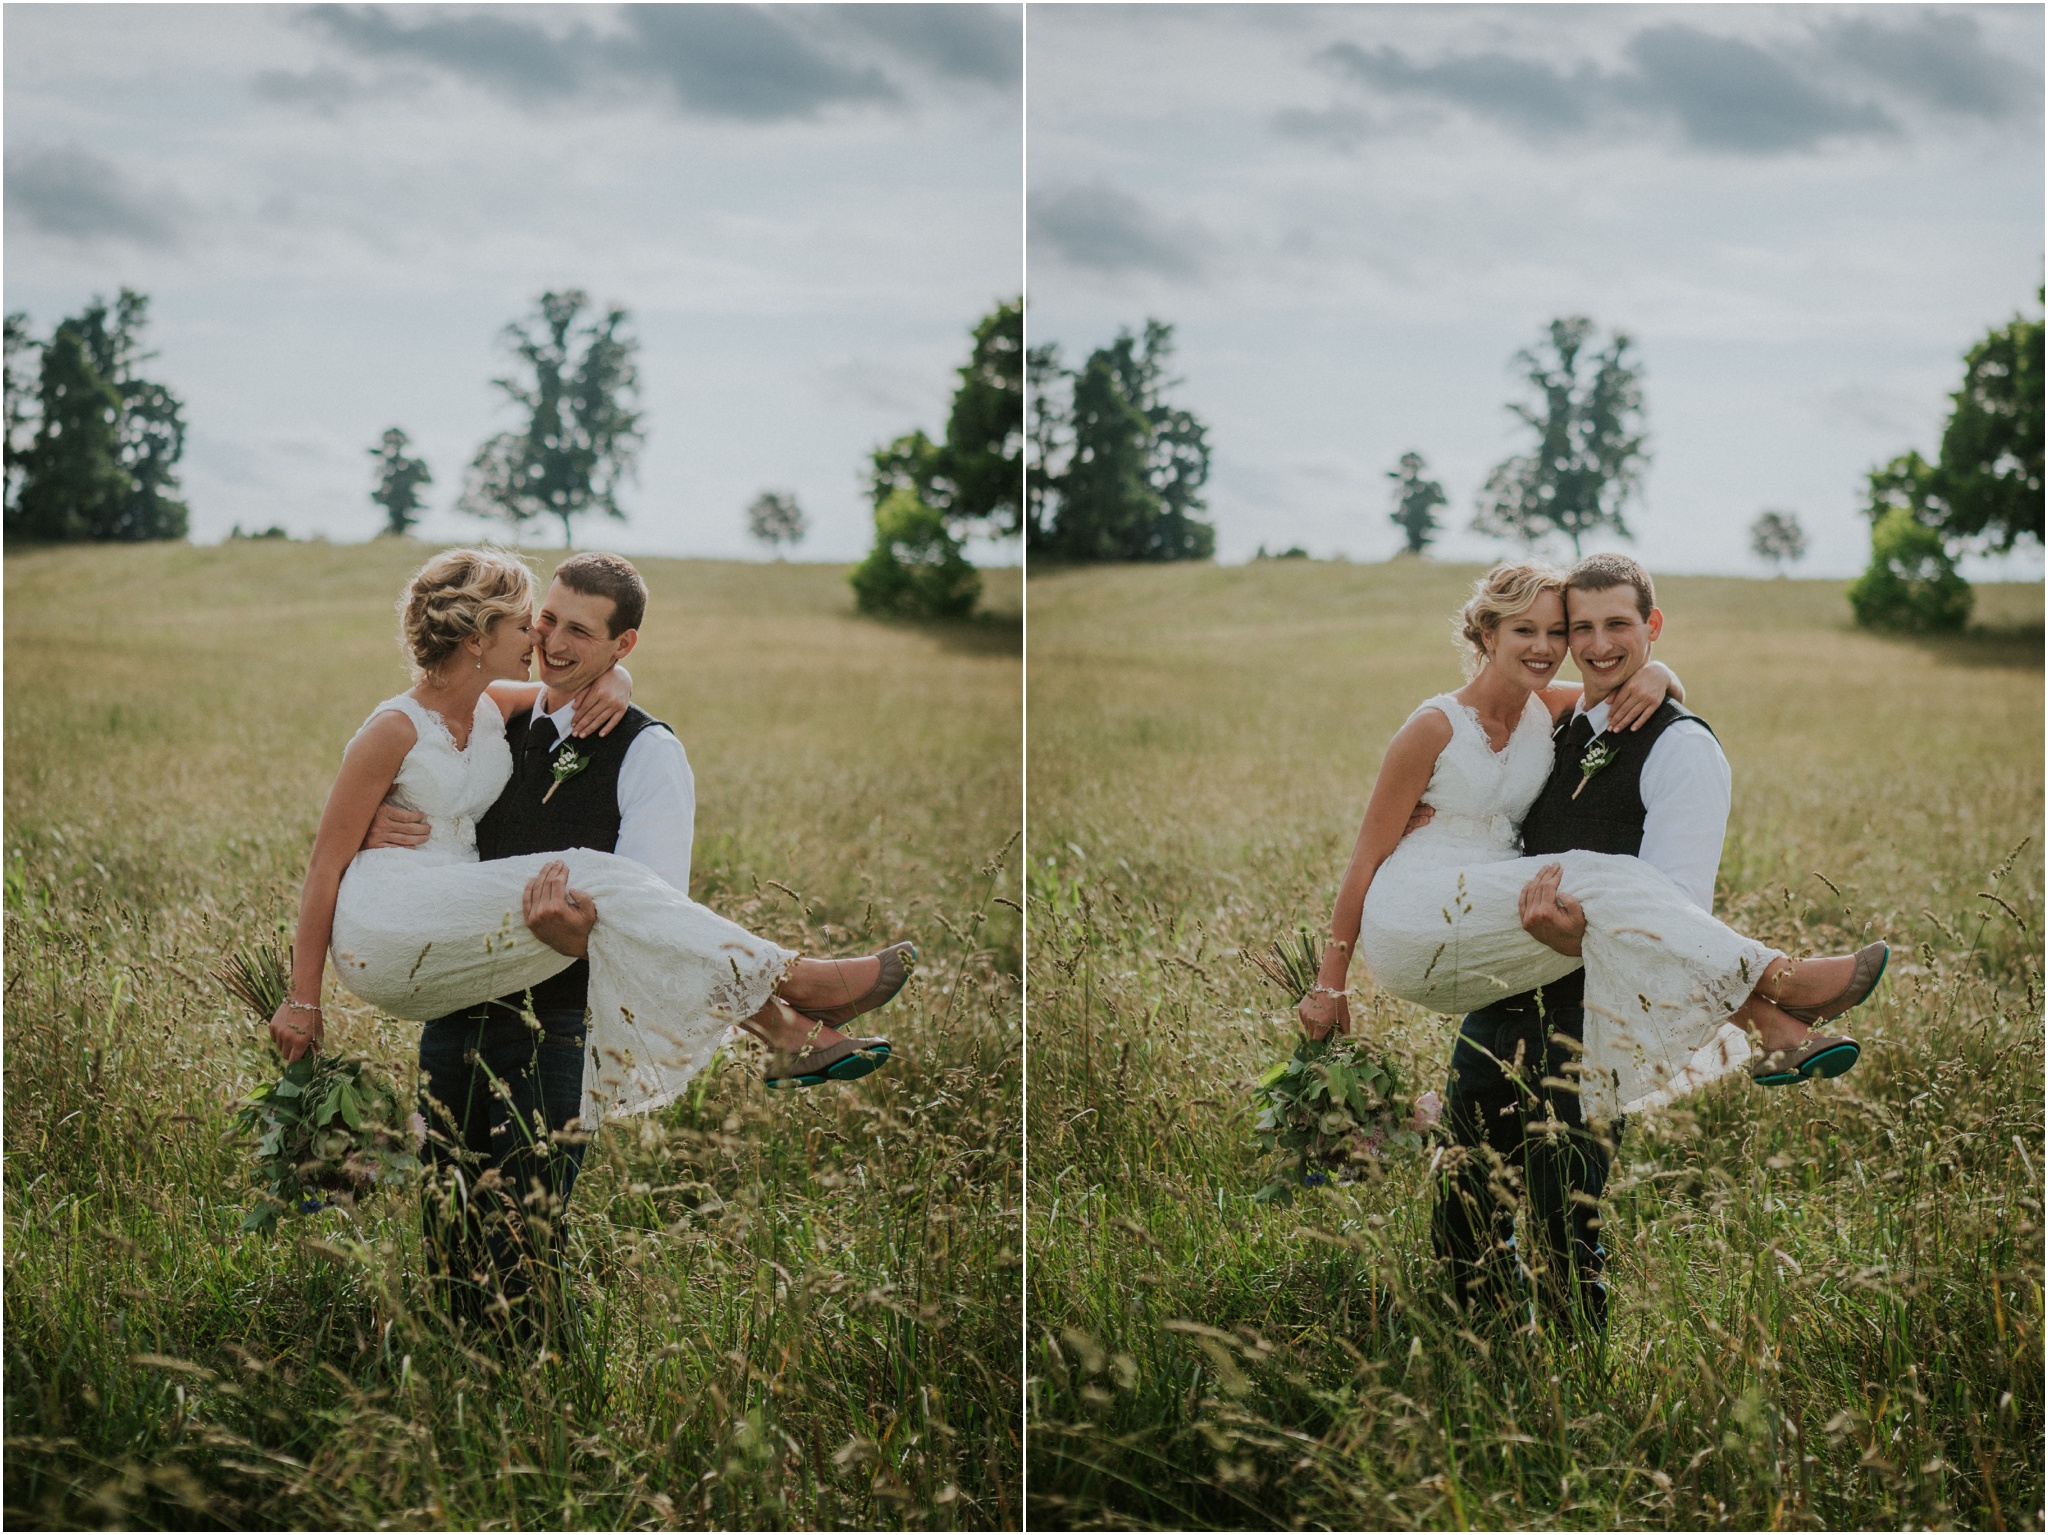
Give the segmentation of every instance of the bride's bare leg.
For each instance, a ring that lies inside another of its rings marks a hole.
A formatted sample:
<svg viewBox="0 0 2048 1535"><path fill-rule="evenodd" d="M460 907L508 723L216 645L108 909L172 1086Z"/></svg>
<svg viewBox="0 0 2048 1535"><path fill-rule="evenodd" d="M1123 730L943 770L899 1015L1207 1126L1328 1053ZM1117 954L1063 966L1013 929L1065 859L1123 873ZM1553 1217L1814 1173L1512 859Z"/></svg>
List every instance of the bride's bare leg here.
<svg viewBox="0 0 2048 1535"><path fill-rule="evenodd" d="M1754 1029L1766 1051L1789 1050L1798 1048L1815 1031L1812 1027L1788 1015L1772 1002L1765 999L1760 988L1733 1016L1736 1021L1745 1023Z"/></svg>
<svg viewBox="0 0 2048 1535"><path fill-rule="evenodd" d="M777 988L777 994L793 1007L809 1011L819 1011L848 1004L863 996L874 987L880 975L881 963L878 957L870 955L854 958L833 960L799 959Z"/></svg>
<svg viewBox="0 0 2048 1535"><path fill-rule="evenodd" d="M778 996L771 996L764 1006L739 1026L773 1050L792 1055L831 1044L846 1037L839 1031L797 1013Z"/></svg>
<svg viewBox="0 0 2048 1535"><path fill-rule="evenodd" d="M1848 987L1855 973L1855 955L1831 955L1793 960L1781 957L1772 961L1752 994L1753 999L1762 999L1776 1007L1811 1007L1830 1001Z"/></svg>

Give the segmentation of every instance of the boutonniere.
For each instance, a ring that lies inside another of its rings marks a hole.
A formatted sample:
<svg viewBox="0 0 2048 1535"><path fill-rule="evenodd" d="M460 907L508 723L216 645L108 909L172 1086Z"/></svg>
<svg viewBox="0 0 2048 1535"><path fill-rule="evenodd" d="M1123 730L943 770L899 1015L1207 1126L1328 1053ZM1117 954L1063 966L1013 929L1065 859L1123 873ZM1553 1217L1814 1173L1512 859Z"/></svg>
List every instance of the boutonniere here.
<svg viewBox="0 0 2048 1535"><path fill-rule="evenodd" d="M1575 801L1588 782L1597 774L1612 763L1618 753L1614 743L1603 736L1592 743L1582 757L1580 779L1571 796Z"/></svg>
<svg viewBox="0 0 2048 1535"><path fill-rule="evenodd" d="M552 783L541 802L544 806L565 781L579 773L589 765L589 758L579 755L573 745L565 742L553 760L551 766Z"/></svg>

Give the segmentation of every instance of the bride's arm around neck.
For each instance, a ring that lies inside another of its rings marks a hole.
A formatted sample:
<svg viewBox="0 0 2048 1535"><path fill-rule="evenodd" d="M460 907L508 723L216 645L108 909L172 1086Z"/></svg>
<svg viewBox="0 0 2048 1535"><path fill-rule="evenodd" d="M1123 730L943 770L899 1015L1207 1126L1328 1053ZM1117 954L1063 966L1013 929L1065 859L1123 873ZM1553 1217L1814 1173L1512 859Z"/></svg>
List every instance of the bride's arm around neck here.
<svg viewBox="0 0 2048 1535"><path fill-rule="evenodd" d="M1399 842L1430 781L1437 759L1453 737L1450 721L1439 709L1422 709L1406 723L1389 744L1337 895L1317 985L1335 993L1345 989L1366 895L1379 868ZM1344 1012L1336 1000L1313 992L1302 1006L1303 1023L1313 1031L1341 1021Z"/></svg>
<svg viewBox="0 0 2048 1535"><path fill-rule="evenodd" d="M377 807L389 792L405 759L417 740L417 728L409 717L394 710L377 715L350 743L322 814L302 891L287 1001L272 1018L271 1031L288 1060L321 1041L319 1013L305 1010L318 1007L340 880L362 844Z"/></svg>

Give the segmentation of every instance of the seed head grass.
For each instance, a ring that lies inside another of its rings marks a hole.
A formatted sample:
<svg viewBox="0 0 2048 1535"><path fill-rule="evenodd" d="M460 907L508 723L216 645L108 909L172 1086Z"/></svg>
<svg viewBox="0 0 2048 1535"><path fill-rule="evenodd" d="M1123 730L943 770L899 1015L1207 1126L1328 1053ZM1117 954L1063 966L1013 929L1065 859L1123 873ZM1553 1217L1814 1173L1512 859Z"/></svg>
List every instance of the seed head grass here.
<svg viewBox="0 0 2048 1535"><path fill-rule="evenodd" d="M746 1044L665 1112L606 1127L591 1144L567 1219L568 1267L583 1326L545 1354L481 1346L446 1329L424 1297L416 1194L387 1191L245 1236L254 1152L230 1127L237 1103L278 1068L262 1030L209 972L289 930L314 827L343 746L372 705L408 685L390 603L426 547L383 540L350 548L286 543L51 550L6 559L5 1512L15 1527L1002 1528L1019 1519L1020 1363L1019 653L1014 579L1008 615L955 626L885 626L853 618L840 569L645 560L652 601L632 663L639 702L677 728L698 780L695 897L780 943L817 954L860 952L914 934L922 960L907 992L871 1022L897 1046L888 1068L854 1084L775 1095ZM414 1093L418 1026L380 1016L328 982L328 1036Z"/></svg>
<svg viewBox="0 0 2048 1535"><path fill-rule="evenodd" d="M1028 1515L1036 1528L2041 1528L2042 1516L2041 587L1981 588L1980 632L1921 644L1857 633L1834 583L1660 580L1668 660L1732 760L1735 801L1717 901L1724 919L1791 953L1842 952L1882 935L1895 946L1892 974L1848 1024L1865 1048L1859 1066L1838 1080L1772 1092L1738 1076L1626 1128L1604 1205L1613 1316L1605 1348L1545 1328L1475 1327L1449 1308L1430 1248L1428 1162L1390 1163L1385 1177L1306 1191L1288 1208L1255 1200L1267 1172L1251 1145L1251 1081L1299 1036L1290 1008L1243 956L1327 915L1385 744L1417 702L1460 682L1444 623L1474 571L1407 561L1381 567L1301 564L1063 572L1030 580ZM1455 1023L1364 989L1352 1013L1420 1085L1442 1085Z"/></svg>

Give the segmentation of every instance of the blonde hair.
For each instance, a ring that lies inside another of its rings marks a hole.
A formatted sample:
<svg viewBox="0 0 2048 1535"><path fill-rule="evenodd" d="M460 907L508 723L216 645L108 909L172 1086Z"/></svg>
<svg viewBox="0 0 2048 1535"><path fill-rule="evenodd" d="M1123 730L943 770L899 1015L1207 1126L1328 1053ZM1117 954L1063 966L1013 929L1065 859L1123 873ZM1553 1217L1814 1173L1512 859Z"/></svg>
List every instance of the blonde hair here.
<svg viewBox="0 0 2048 1535"><path fill-rule="evenodd" d="M484 639L504 617L530 611L534 600L534 573L511 551L488 545L448 550L433 557L414 574L398 601L401 646L408 656L416 683L447 660L469 637Z"/></svg>
<svg viewBox="0 0 2048 1535"><path fill-rule="evenodd" d="M1555 567L1538 561L1496 566L1474 583L1472 594L1453 618L1456 641L1465 651L1463 663L1466 676L1474 676L1487 660L1486 639L1502 621L1528 611L1547 592L1562 592L1565 575Z"/></svg>

